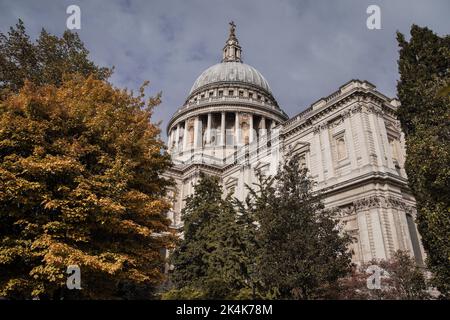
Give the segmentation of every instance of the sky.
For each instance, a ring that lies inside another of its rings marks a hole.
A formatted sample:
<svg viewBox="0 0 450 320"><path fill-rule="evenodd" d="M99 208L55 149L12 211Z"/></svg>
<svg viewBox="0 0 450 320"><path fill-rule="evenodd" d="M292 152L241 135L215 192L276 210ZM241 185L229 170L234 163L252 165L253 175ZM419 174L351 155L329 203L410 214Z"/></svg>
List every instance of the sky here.
<svg viewBox="0 0 450 320"><path fill-rule="evenodd" d="M196 78L208 67L220 61L223 47L228 34L229 22L234 21L237 26L236 33L243 51L244 62L258 69L268 81L274 95L282 109L290 116L297 114L319 99L332 93L349 80L354 79L366 80L376 85L378 90L389 97L396 97L398 46L395 38L397 30L408 36L412 23L430 28L439 35L450 34L450 0L369 0L228 0L224 1L212 0L109 0L71 1L63 0L0 0L0 31L4 33L21 18L24 22L29 34L34 40L42 28L54 34L60 35L66 30L67 10L68 5L78 5L81 11L81 30L76 30L90 52L90 58L99 66L116 67L110 82L119 87L126 87L136 91L145 80L151 81L146 94L153 95L162 90L162 102L153 115L153 122L161 121L162 135L164 140L167 123L172 115L184 102ZM381 15L381 29L369 30L366 21L370 15L366 11L369 5L379 5Z"/></svg>

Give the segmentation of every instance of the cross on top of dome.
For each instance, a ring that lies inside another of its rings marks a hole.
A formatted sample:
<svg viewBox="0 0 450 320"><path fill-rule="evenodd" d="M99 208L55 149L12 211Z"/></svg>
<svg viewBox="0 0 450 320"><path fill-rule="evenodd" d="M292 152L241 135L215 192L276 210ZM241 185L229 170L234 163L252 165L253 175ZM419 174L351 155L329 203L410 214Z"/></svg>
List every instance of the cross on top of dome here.
<svg viewBox="0 0 450 320"><path fill-rule="evenodd" d="M239 42L235 34L236 27L235 23L232 21L229 23L230 27L229 32L229 36L225 45L223 49L223 57L222 62L242 62L241 56L242 50L239 44Z"/></svg>
<svg viewBox="0 0 450 320"><path fill-rule="evenodd" d="M235 30L236 26L234 22L235 21L232 21L229 23L230 27L230 37L236 38L235 37Z"/></svg>

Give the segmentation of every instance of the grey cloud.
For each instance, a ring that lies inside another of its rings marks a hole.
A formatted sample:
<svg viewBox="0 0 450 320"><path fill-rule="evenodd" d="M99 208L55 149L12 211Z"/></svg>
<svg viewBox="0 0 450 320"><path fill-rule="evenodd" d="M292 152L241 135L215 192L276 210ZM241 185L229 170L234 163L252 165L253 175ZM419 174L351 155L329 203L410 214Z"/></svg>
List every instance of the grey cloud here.
<svg viewBox="0 0 450 320"><path fill-rule="evenodd" d="M112 80L116 85L136 90L144 80L150 80L149 95L163 90L163 103L156 111L154 117L156 121L162 120L163 136L167 121L176 109L182 105L196 77L205 69L220 60L222 48L227 35L228 21L233 20L237 23L237 35L242 46L244 61L260 70L268 81L279 103L289 115L294 115L321 97L331 93L344 83L353 78L365 79L372 82L386 95L394 97L397 78L397 47L395 36L397 30L407 34L412 23L428 26L439 34L447 34L450 29L450 2L446 0L417 1L393 0L288 1L235 0L221 1L214 0L124 1L59 1L55 0L29 1L14 1L0 0L0 30L4 32L20 18L24 20L31 35L35 37L42 27L53 33L60 34L65 30L66 9L69 4L78 4L82 12L82 28L79 33L91 53L91 58L101 65L117 66ZM366 9L371 3L381 6L382 30L371 31L366 28Z"/></svg>

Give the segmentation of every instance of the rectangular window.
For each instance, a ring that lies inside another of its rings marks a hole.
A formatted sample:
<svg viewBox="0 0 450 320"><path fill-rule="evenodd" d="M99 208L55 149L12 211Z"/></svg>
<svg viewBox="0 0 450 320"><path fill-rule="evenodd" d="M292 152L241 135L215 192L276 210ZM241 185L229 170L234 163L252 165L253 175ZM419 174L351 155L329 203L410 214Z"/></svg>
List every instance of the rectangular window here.
<svg viewBox="0 0 450 320"><path fill-rule="evenodd" d="M239 97L243 98L242 97L244 96L244 92L243 91L239 91Z"/></svg>
<svg viewBox="0 0 450 320"><path fill-rule="evenodd" d="M223 92L221 89L218 93L218 96L221 97L223 96Z"/></svg>
<svg viewBox="0 0 450 320"><path fill-rule="evenodd" d="M253 98L253 93L251 92L249 92L249 98Z"/></svg>
<svg viewBox="0 0 450 320"><path fill-rule="evenodd" d="M229 90L229 91L228 95L231 96L235 95L234 94L234 91L233 90Z"/></svg>

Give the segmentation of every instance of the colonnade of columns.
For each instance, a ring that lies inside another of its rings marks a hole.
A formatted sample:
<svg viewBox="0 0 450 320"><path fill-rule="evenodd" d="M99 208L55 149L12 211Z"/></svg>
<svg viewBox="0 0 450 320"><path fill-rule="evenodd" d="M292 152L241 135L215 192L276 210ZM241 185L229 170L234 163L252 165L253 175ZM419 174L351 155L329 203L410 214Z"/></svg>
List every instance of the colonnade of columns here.
<svg viewBox="0 0 450 320"><path fill-rule="evenodd" d="M209 113L192 117L180 122L170 130L168 138L168 144L170 149L180 150L186 150L192 148L198 148L204 146L215 146L240 145L252 143L257 137L265 134L267 130L276 126L276 121L259 115L257 117L259 120L257 129L255 127L253 114L242 112L230 112L222 111L215 113ZM234 125L229 121L231 113L234 117ZM206 120L206 127L205 129L202 119ZM213 116L217 122L213 124ZM266 121L270 124L267 129Z"/></svg>

